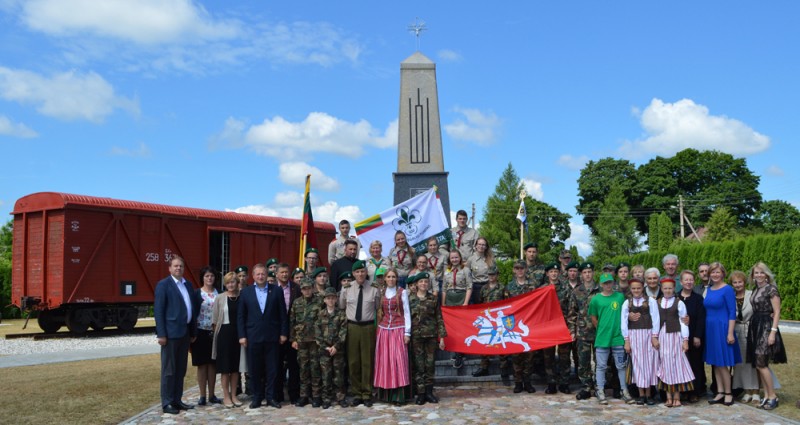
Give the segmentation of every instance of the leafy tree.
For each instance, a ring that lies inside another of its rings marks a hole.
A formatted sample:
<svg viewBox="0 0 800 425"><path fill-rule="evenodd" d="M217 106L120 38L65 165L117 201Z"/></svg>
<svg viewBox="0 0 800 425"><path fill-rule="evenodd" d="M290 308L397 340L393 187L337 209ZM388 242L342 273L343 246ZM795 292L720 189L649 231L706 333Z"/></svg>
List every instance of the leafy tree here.
<svg viewBox="0 0 800 425"><path fill-rule="evenodd" d="M2 311L4 317L10 317L10 313L16 311L4 308L11 303L11 292L12 252L13 230L13 221L9 220L0 230L0 311Z"/></svg>
<svg viewBox="0 0 800 425"><path fill-rule="evenodd" d="M594 232L594 223L598 216L608 192L608 188L614 184L619 185L631 209L637 209L635 205L639 203L637 174L636 167L630 161L616 159L608 157L597 161L589 161L581 171L578 181L578 192L579 202L576 208L577 212L583 216L584 223Z"/></svg>
<svg viewBox="0 0 800 425"><path fill-rule="evenodd" d="M621 255L631 255L639 249L638 236L636 230L636 221L629 214L629 209L622 189L618 184L614 184L609 191L594 224L594 230L591 237L594 258L601 261L605 261Z"/></svg>
<svg viewBox="0 0 800 425"><path fill-rule="evenodd" d="M674 237L672 221L669 216L666 212L661 212L658 217L658 243L659 241L658 250L661 251L665 251L669 250L670 246L674 240Z"/></svg>
<svg viewBox="0 0 800 425"><path fill-rule="evenodd" d="M658 237L659 235L658 229L659 221L659 213L653 213L649 215L648 224L648 246L650 250L658 251L659 243Z"/></svg>
<svg viewBox="0 0 800 425"><path fill-rule="evenodd" d="M761 204L758 213L758 217L766 231L770 233L780 233L797 230L800 226L800 212L797 208L785 201L779 200L771 200Z"/></svg>
<svg viewBox="0 0 800 425"><path fill-rule="evenodd" d="M519 196L521 192L520 179L514 170L510 163L503 172L493 194L488 198L480 225L480 234L487 238L498 256L502 258L518 258L520 249L519 232L519 222L516 218L520 200ZM564 246L562 241L569 238L571 231L569 225L570 215L561 212L549 204L526 197L525 202L528 220L528 231L525 238L526 242L535 242L539 245L540 257L544 259L554 258Z"/></svg>
<svg viewBox="0 0 800 425"><path fill-rule="evenodd" d="M708 229L707 238L709 242L723 241L733 239L735 234L736 219L728 207L723 206L716 209L706 224L706 228Z"/></svg>

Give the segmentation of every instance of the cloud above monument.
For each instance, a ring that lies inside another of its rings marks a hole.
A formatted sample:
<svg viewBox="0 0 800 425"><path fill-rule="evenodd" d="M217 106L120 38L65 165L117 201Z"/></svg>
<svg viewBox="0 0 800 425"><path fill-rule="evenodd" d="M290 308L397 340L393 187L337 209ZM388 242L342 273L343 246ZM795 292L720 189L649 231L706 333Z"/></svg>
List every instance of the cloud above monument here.
<svg viewBox="0 0 800 425"><path fill-rule="evenodd" d="M1 135L19 138L33 138L39 136L36 132L23 123L13 121L4 115L0 115L0 135Z"/></svg>
<svg viewBox="0 0 800 425"><path fill-rule="evenodd" d="M279 165L279 178L285 185L304 189L306 176L311 175L312 186L315 190L330 191L338 191L340 186L337 180L326 175L318 168L310 165L304 162L286 162Z"/></svg>
<svg viewBox="0 0 800 425"><path fill-rule="evenodd" d="M741 121L722 115L711 115L707 106L695 103L692 99L682 99L673 103L667 103L655 97L643 111L633 108L633 114L638 117L645 134L643 138L632 141L625 141L619 149L619 154L628 159L637 159L646 158L653 155L670 156L686 148L692 148L700 150L715 150L738 156L745 156L765 151L772 145L769 137L759 133Z"/></svg>
<svg viewBox="0 0 800 425"><path fill-rule="evenodd" d="M269 204L256 204L243 206L235 208L227 208L224 210L233 212L298 219L303 215L303 194L299 192L289 191L277 193ZM346 219L354 223L362 220L365 216L358 206L354 205L340 205L335 201L328 201L320 203L315 203L315 198L312 193L311 197L314 220L320 222L327 222L338 223L341 219Z"/></svg>
<svg viewBox="0 0 800 425"><path fill-rule="evenodd" d="M457 106L453 110L460 116L451 123L444 125L444 129L447 135L456 140L473 143L482 146L489 146L493 144L497 141L502 129L503 120L490 110L486 112L473 108L465 108Z"/></svg>
<svg viewBox="0 0 800 425"><path fill-rule="evenodd" d="M541 182L528 178L522 178L521 182L524 186L526 192L528 196L536 200L541 201L544 199L544 195L542 186Z"/></svg>
<svg viewBox="0 0 800 425"><path fill-rule="evenodd" d="M222 130L210 138L210 146L247 147L260 154L276 158L282 161L290 161L305 159L316 153L332 154L350 158L362 157L371 148L384 149L395 147L397 142L397 120L390 122L384 130L378 129L365 120L351 122L340 119L323 112L312 112L303 121L291 122L280 116L267 118L261 123L249 126L244 121L231 117L227 119Z"/></svg>
<svg viewBox="0 0 800 425"><path fill-rule="evenodd" d="M447 49L442 49L437 52L437 59L441 62L458 62L462 60L462 55L455 51Z"/></svg>

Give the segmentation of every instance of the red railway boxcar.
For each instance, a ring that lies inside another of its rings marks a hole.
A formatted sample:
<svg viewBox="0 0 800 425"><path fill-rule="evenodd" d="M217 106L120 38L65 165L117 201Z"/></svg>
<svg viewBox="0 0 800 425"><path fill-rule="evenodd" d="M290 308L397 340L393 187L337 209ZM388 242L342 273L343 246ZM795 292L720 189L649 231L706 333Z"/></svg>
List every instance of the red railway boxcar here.
<svg viewBox="0 0 800 425"><path fill-rule="evenodd" d="M275 256L294 266L298 257L301 220L188 208L61 193L43 192L21 197L14 206L12 285L12 301L23 310L39 310L38 323L45 332L55 332L64 324L74 333L84 333L88 328L101 329L107 326L116 326L123 330L133 328L138 318L138 306L153 304L155 284L167 274L168 263L173 255L179 255L187 261L186 278L196 285L201 285L199 273L201 267L211 265L224 274L241 264L252 265ZM317 222L315 226L318 241L327 241L319 247L321 260L327 258L327 242L336 236L333 224Z"/></svg>

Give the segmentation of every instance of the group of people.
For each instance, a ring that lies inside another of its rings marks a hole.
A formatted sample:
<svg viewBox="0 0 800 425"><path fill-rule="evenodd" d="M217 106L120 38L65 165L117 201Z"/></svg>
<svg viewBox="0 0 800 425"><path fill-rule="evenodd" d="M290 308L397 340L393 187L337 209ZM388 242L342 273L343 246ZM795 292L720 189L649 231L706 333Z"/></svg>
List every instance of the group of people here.
<svg viewBox="0 0 800 425"><path fill-rule="evenodd" d="M250 409L266 404L280 409L286 391L292 405L318 407L372 405L374 398L394 404L439 402L432 390L436 349L444 350L445 329L439 307L491 302L519 295L552 284L574 342L532 352L500 357L501 374L507 375L509 362L513 367L514 393L535 392L531 377L534 371L547 379L546 394L570 393L570 369L573 364L582 387L576 397L580 400L596 396L600 403L607 404L604 388L607 380L617 396L629 403L652 405L660 390L668 407L681 406L681 400L695 402L706 392L704 361L714 367L712 386L718 394L708 402L731 405L733 384L744 386L744 401L758 400L764 409L774 409L779 401L774 391L777 382L768 364L787 360L778 328L781 301L771 272L764 263L755 264L748 275L734 271L727 286L725 268L718 263L699 265L697 278L689 269L679 272L677 256L664 256L663 271L625 264L604 266L597 286L594 264L573 262L570 251L563 250L555 263L542 264L535 243L524 245L524 258L513 264L513 280L501 284L490 243L467 225L467 213L459 210L450 246L431 238L424 253L417 255L402 232L395 233L395 245L384 258L381 242L371 242L366 260L356 259L361 246L346 220L339 223L340 234L328 247L330 269L322 266L316 248L305 251L305 268L294 269L274 258L250 268L241 266L223 277L224 293L215 289L216 272L208 266L199 273L204 283L198 290L183 278L185 262L177 256L170 259L170 276L157 283L155 307L158 340L162 347L162 376L161 393L163 412L175 414L194 407L181 401L189 346L200 389L199 404L219 403L229 408L241 406L242 390L251 396ZM473 376L488 376L490 358L484 357ZM216 373L221 375L223 399L214 396ZM463 367L463 355L454 353L452 367ZM756 286L751 292L743 288L749 283Z"/></svg>

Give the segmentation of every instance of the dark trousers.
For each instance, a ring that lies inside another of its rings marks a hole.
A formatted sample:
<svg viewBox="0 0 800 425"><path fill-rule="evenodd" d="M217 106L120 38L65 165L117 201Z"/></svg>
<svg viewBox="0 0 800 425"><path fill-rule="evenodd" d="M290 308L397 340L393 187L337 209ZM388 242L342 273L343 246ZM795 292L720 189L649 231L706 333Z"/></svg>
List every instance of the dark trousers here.
<svg viewBox="0 0 800 425"><path fill-rule="evenodd" d="M347 335L347 350L350 386L350 391L353 398L366 400L372 398L373 384L373 363L375 354L376 334L376 326L373 324L361 325L349 323Z"/></svg>
<svg viewBox="0 0 800 425"><path fill-rule="evenodd" d="M252 383L253 401L274 400L275 396L274 390L275 386L276 376L279 369L279 358L280 344L277 342L265 342L261 343L248 343L248 365L249 373Z"/></svg>
<svg viewBox="0 0 800 425"><path fill-rule="evenodd" d="M161 384L160 389L162 406L172 405L174 406L181 401L184 385L184 380L187 369L188 355L190 344L190 338L188 334L181 338L168 338L166 345L161 347Z"/></svg>
<svg viewBox="0 0 800 425"><path fill-rule="evenodd" d="M694 347L690 338L689 345L689 349L687 353L687 357L691 367L692 371L695 376L695 380L693 381L694 393L699 396L704 396L706 392L706 387L707 383L703 358L703 346L698 347Z"/></svg>
<svg viewBox="0 0 800 425"><path fill-rule="evenodd" d="M288 389L289 398L292 403L296 402L300 396L299 365L297 359L297 351L287 342L280 346L280 358L278 363L279 367L275 382L275 399L280 402L284 401L284 386Z"/></svg>
<svg viewBox="0 0 800 425"><path fill-rule="evenodd" d="M473 282L471 295L470 298L469 304L479 304L480 302L480 296L481 290L483 287L487 282Z"/></svg>

